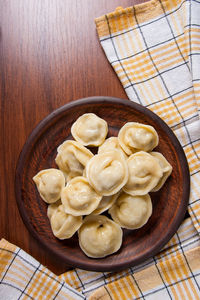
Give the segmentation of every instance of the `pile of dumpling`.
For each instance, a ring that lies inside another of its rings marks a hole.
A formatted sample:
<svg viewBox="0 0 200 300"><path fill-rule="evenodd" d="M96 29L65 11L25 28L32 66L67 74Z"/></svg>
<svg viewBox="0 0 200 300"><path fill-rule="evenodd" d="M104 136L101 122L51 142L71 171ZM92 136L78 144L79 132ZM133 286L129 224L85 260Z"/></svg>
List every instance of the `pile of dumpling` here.
<svg viewBox="0 0 200 300"><path fill-rule="evenodd" d="M104 257L118 251L122 243L122 228L133 229L139 228L146 224L152 213L152 203L148 192L158 191L163 185L172 171L172 167L162 154L151 151L158 145L159 139L156 130L151 126L135 122L127 122L119 131L118 137L110 137L106 139L108 128L107 122L93 113L86 113L78 118L72 126L71 131L74 140L67 140L58 147L55 161L59 169L52 168L40 171L33 179L43 200L49 204L47 212L53 233L58 239L69 239L78 230L79 244L84 253L89 257L96 258ZM96 156L87 147L98 147ZM112 219L100 214L108 210Z"/></svg>

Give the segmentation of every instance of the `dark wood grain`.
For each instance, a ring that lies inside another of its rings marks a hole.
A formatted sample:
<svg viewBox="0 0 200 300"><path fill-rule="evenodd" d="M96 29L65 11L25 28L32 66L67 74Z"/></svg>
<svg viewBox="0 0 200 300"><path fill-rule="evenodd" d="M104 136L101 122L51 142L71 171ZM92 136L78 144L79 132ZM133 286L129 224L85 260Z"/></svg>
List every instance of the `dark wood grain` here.
<svg viewBox="0 0 200 300"><path fill-rule="evenodd" d="M73 102L62 107L55 111L43 120L35 129L27 141L24 147L19 160L16 172L16 197L21 215L26 225L30 232L39 242L49 252L59 260L75 267L96 271L116 271L142 262L156 253L165 245L175 232L183 219L186 211L189 197L189 174L187 162L182 148L174 134L169 128L159 117L149 110L139 105L129 101L121 99L101 97L94 98L86 98L82 100ZM107 121L109 127L108 136L117 136L120 128L127 122L139 122L153 126L156 130L159 136L159 144L155 149L163 154L173 167L173 173L160 191L156 193L151 193L153 205L153 213L147 224L139 230L124 230L124 235L121 249L117 253L102 259L92 259L87 257L81 250L78 244L78 239L76 234L70 239L61 241L53 236L47 214L47 205L41 198L38 193L32 178L40 171L47 168L56 167L55 162L57 147L67 139L72 139L71 132L71 126L81 114L92 112L96 114Z"/></svg>
<svg viewBox="0 0 200 300"><path fill-rule="evenodd" d="M0 80L1 84L0 95L1 100L0 111L0 139L1 143L0 160L0 189L1 193L0 200L0 238L4 238L22 248L56 273L60 273L66 270L67 266L48 254L28 232L19 214L16 202L14 190L15 167L20 152L27 138L37 123L55 109L73 100L84 97L98 95L106 95L126 98L126 95L112 68L108 62L98 40L94 22L94 18L113 10L118 6L126 7L143 1L123 0L123 5L121 0L48 0L5 0L0 0Z"/></svg>

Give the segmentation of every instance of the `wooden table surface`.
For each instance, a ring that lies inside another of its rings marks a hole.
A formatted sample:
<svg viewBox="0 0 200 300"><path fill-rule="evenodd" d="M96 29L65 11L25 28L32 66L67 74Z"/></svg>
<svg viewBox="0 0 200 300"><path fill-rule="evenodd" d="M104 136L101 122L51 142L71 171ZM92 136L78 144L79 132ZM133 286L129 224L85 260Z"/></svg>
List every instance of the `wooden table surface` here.
<svg viewBox="0 0 200 300"><path fill-rule="evenodd" d="M38 0L1 0L0 21L0 48L1 96L0 116L1 120L0 133L1 146L0 157L0 238L4 238L22 248L44 265L57 274L66 271L68 267L48 254L44 250L30 234L27 230L20 216L16 203L14 185L16 163L21 150L27 138L35 126L45 117L54 110L68 102L84 97L100 95L105 96L113 96L123 98L127 97L116 75L107 60L98 40L94 19L99 16L112 11L119 6L127 7L143 1L119 0Z"/></svg>

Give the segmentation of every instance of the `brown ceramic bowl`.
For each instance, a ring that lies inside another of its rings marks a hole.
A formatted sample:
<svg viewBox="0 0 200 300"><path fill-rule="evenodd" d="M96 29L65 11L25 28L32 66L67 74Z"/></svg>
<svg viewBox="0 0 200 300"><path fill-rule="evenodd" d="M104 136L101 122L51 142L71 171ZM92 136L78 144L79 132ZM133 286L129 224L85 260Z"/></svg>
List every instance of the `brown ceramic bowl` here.
<svg viewBox="0 0 200 300"><path fill-rule="evenodd" d="M184 216L187 209L189 194L189 174L187 162L182 148L176 137L168 126L154 113L142 106L133 102L126 100L108 97L92 97L71 102L58 109L53 112L38 124L29 137L20 155L16 171L16 180L15 184L17 204L22 218L29 231L38 241L42 247L44 247L54 255L61 261L69 265L87 270L100 271L117 271L143 262L148 258L156 254L169 240L177 230ZM164 186L159 192L151 193L153 208L153 213L147 224L138 230L124 230L122 247L118 252L105 258L99 259L88 258L81 250L78 243L77 233L70 239L62 241L53 236L47 214L47 205L40 197L32 178L37 173L41 170L52 167L56 167L55 161L56 151L57 147L64 141L72 138L70 129L75 120L81 115L89 112L93 112L108 122L109 128L108 136L117 136L119 130L126 122L133 121L151 125L155 128L159 136L159 144L155 149L163 154L173 167L173 171Z"/></svg>

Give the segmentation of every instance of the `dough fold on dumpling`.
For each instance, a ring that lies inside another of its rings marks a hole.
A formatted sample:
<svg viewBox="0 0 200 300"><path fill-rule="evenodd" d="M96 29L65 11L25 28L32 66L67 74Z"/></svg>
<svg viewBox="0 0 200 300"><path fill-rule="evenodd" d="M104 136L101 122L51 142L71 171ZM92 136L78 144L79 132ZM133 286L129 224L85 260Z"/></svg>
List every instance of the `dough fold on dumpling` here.
<svg viewBox="0 0 200 300"><path fill-rule="evenodd" d="M172 171L172 167L166 159L161 153L157 152L151 152L150 154L155 158L157 159L160 165L163 172L163 174L157 185L152 189L152 192L156 192L156 191L160 190L166 181L167 179L170 175Z"/></svg>
<svg viewBox="0 0 200 300"><path fill-rule="evenodd" d="M48 219L49 217L51 227L54 235L61 240L71 238L74 234L80 227L82 224L82 216L73 216L69 214L65 213L63 205L58 202L58 203L51 204L48 206L47 213Z"/></svg>
<svg viewBox="0 0 200 300"><path fill-rule="evenodd" d="M118 193L111 196L103 196L98 206L92 213L93 214L98 215L104 212L110 208L114 203L117 198L118 194Z"/></svg>
<svg viewBox="0 0 200 300"><path fill-rule="evenodd" d="M75 178L74 178L68 182L66 186L62 191L61 196L61 200L65 210L65 212L71 214L75 216L87 215L93 212L98 206L102 198L102 196L96 193L96 191L90 185L88 181L85 177L79 176Z"/></svg>
<svg viewBox="0 0 200 300"><path fill-rule="evenodd" d="M107 196L113 195L119 191L126 183L128 178L128 170L126 161L119 151L115 150L103 153L95 155L88 163L86 167L86 176L90 184L100 195Z"/></svg>
<svg viewBox="0 0 200 300"><path fill-rule="evenodd" d="M151 199L149 195L137 196L132 196L126 193L122 192L117 199L113 206L109 209L109 213L114 221L120 225L121 227L129 229L136 229L141 227L145 224L146 224L152 213L152 204Z"/></svg>
<svg viewBox="0 0 200 300"><path fill-rule="evenodd" d="M114 253L120 249L122 242L122 230L120 226L105 216L101 215L91 215L86 217L83 221L83 223L78 232L79 240L79 244L84 253L89 257L96 258L101 258Z"/></svg>
<svg viewBox="0 0 200 300"><path fill-rule="evenodd" d="M68 181L74 177L79 176L81 176L85 167L87 163L93 156L92 152L78 142L76 141L71 140L67 140L60 145L57 150L57 155L55 160L60 170L61 170L66 174L67 180Z"/></svg>
<svg viewBox="0 0 200 300"><path fill-rule="evenodd" d="M93 113L86 113L79 117L76 121L72 126L71 129L71 133L75 140L81 143L82 145L87 146L97 146L101 145L104 141L108 132L108 127L107 122Z"/></svg>
<svg viewBox="0 0 200 300"><path fill-rule="evenodd" d="M118 136L119 143L120 145L127 155L130 155L138 151L152 151L158 144L159 140L158 135L156 131L152 126L139 123L135 122L127 122L120 130Z"/></svg>
<svg viewBox="0 0 200 300"><path fill-rule="evenodd" d="M62 204L60 198L58 201L49 205L48 204L47 215L49 219L50 220L53 214L57 211L58 207Z"/></svg>
<svg viewBox="0 0 200 300"><path fill-rule="evenodd" d="M99 146L98 150L98 154L111 151L114 150L118 150L123 155L126 160L128 156L126 154L119 144L118 138L116 137L110 137L108 138L107 138L101 146Z"/></svg>
<svg viewBox="0 0 200 300"><path fill-rule="evenodd" d="M60 199L62 189L64 188L65 184L65 178L63 174L60 170L52 168L48 169L46 169L39 172L33 177L33 180L36 184L39 193L42 199L47 203L53 203Z"/></svg>
<svg viewBox="0 0 200 300"><path fill-rule="evenodd" d="M123 188L125 192L134 196L135 195L144 195L148 193L157 185L163 174L163 172L158 161L158 160L148 153L143 151L140 151L130 156L127 161L128 169L129 173L128 180L126 184Z"/></svg>

